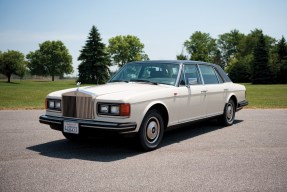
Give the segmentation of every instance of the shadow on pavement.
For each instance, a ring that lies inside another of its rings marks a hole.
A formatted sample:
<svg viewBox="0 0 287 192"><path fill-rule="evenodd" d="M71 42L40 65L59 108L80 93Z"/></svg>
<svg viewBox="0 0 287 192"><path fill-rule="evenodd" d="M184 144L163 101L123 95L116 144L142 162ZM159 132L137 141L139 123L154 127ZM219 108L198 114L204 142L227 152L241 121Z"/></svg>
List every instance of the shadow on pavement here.
<svg viewBox="0 0 287 192"><path fill-rule="evenodd" d="M41 155L54 158L67 159L79 159L84 160L104 162L108 162L120 160L130 157L138 155L143 154L135 139L121 137L119 136L110 136L106 138L102 137L90 138L84 141L78 142L72 142L65 139L53 141L46 143L41 144L27 147L27 149L37 152ZM213 120L208 121L200 122L195 123L176 129L168 131L165 134L162 142L160 148L168 146L172 144L179 143L186 140L220 129L229 127L223 127ZM235 120L234 125L243 121L241 120Z"/></svg>

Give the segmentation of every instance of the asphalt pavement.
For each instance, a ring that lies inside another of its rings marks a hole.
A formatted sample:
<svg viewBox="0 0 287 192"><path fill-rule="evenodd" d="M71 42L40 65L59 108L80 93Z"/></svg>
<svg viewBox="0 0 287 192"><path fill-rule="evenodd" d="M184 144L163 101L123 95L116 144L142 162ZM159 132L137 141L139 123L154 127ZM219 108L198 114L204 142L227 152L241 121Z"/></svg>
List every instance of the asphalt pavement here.
<svg viewBox="0 0 287 192"><path fill-rule="evenodd" d="M132 139L117 137L100 137L77 143L66 141L60 132L50 129L48 125L39 124L38 117L45 112L41 110L32 110L0 111L0 192L47 191L190 191L266 191L287 192L287 109L244 109L237 113L235 124L229 127L222 127L215 121L209 121L197 123L165 133L164 139L160 148L154 151L144 153L140 151Z"/></svg>

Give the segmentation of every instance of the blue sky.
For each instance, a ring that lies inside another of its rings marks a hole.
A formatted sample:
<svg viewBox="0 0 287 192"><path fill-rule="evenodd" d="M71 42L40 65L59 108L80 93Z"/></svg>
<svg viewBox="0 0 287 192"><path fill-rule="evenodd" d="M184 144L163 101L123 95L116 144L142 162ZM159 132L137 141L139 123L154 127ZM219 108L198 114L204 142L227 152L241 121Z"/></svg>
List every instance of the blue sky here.
<svg viewBox="0 0 287 192"><path fill-rule="evenodd" d="M218 35L237 29L241 32L247 34L252 30L256 28L262 29L264 33L273 37L279 39L283 36L287 38L287 0L238 0L236 1L228 0L155 0L50 0L46 1L34 0L0 0L0 51L17 50L26 54L39 48L38 44L48 40L61 40L69 50L73 57L74 75L77 71L79 51L84 45L91 28L94 25L98 28L104 43L108 45L108 39L118 35L134 35L140 38L141 42L145 45L144 51L149 55L150 59L175 59L177 54L181 53L184 41L188 39L195 31L199 31L208 33L214 38L218 38Z"/></svg>

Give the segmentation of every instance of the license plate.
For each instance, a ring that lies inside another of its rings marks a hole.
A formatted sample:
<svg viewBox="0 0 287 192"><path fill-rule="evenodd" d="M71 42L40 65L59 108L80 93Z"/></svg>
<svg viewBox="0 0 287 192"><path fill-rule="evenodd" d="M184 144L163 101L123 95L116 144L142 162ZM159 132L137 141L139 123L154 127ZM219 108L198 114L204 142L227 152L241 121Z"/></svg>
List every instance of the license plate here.
<svg viewBox="0 0 287 192"><path fill-rule="evenodd" d="M75 122L65 121L64 122L64 127L63 131L66 133L79 134L79 124Z"/></svg>

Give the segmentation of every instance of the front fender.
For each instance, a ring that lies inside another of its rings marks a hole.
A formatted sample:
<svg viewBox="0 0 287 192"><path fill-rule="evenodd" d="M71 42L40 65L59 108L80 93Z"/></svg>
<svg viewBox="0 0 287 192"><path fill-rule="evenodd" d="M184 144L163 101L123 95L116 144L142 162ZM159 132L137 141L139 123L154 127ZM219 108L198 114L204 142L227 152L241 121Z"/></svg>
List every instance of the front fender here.
<svg viewBox="0 0 287 192"><path fill-rule="evenodd" d="M158 104L163 105L166 109L169 115L169 110L167 106L164 102L160 101L153 101L151 102L144 108L142 116L143 118L147 112L154 106Z"/></svg>

